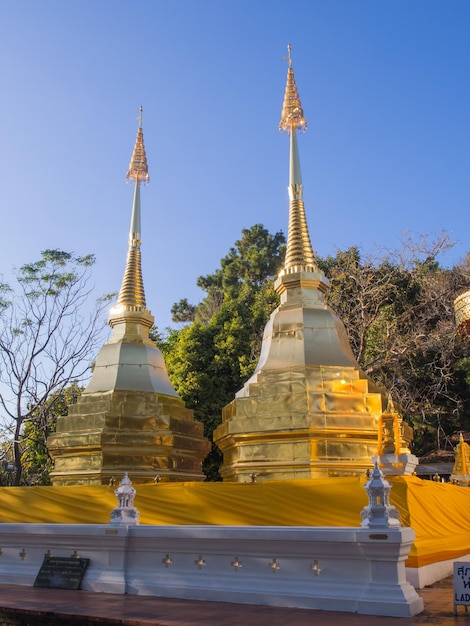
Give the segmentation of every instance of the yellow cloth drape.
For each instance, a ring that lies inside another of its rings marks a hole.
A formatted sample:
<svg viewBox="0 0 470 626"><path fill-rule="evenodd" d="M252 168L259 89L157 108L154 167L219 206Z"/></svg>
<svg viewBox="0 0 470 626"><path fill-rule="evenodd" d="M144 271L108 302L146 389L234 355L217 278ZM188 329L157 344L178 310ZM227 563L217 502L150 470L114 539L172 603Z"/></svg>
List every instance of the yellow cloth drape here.
<svg viewBox="0 0 470 626"><path fill-rule="evenodd" d="M416 534L416 539L407 561L407 567L420 567L435 562L459 557L470 553L470 488L422 480L412 477L396 477L390 481L393 485L391 493L391 501L400 511L402 524L412 527Z"/></svg>
<svg viewBox="0 0 470 626"><path fill-rule="evenodd" d="M360 527L360 511L369 502L364 488L365 478L329 478L327 479L276 481L260 483L169 483L134 485L137 491L135 505L140 512L141 524L172 525L202 525L331 526ZM447 484L424 481L414 477L394 477L389 479L392 484L391 503L399 509L402 525L412 527L417 535L407 562L407 566L416 567L470 553L470 489ZM114 488L105 486L75 486L71 487L0 487L0 522L85 524L109 522L111 510L117 505Z"/></svg>

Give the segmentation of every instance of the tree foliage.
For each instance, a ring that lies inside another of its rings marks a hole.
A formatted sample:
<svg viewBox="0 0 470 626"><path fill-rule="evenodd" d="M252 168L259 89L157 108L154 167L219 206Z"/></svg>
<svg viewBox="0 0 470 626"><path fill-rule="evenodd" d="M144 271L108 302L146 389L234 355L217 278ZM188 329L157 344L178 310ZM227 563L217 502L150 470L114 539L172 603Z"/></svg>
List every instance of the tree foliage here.
<svg viewBox="0 0 470 626"><path fill-rule="evenodd" d="M320 262L333 283L329 301L346 325L352 347L364 371L391 393L407 419L415 429L415 451L419 456L433 447L440 447L456 429L469 427L468 386L466 380L468 344L457 337L454 318L453 301L458 294L470 288L470 275L466 261L452 268L442 268L439 263L439 255L453 245L446 233L441 233L436 239L422 236L415 242L408 236L399 251L388 251L374 257L362 257L358 248L350 248Z"/></svg>
<svg viewBox="0 0 470 626"><path fill-rule="evenodd" d="M156 339L164 354L167 367L174 387L195 413L195 417L204 423L205 435L211 439L214 428L220 423L222 407L232 400L236 392L255 369L259 353L264 327L277 301L272 282L281 265L284 254L285 238L281 231L272 236L262 225L258 224L249 229L243 229L241 238L221 261L221 267L213 273L198 279L198 285L207 293L201 303L193 307L193 322L178 331L172 329L165 338ZM205 463L205 472L211 480L219 480L220 453L215 446ZM181 300L179 310L189 310L187 300Z"/></svg>
<svg viewBox="0 0 470 626"><path fill-rule="evenodd" d="M20 437L20 444L22 468L22 484L29 485L50 485L49 474L53 466L47 447L47 440L50 434L56 432L57 418L68 414L68 407L76 402L83 389L76 381L52 395L47 405L38 408L25 424Z"/></svg>
<svg viewBox="0 0 470 626"><path fill-rule="evenodd" d="M90 272L95 260L93 254L81 257L59 250L45 250L38 261L24 265L16 271L16 289L5 283L0 287L0 403L3 421L11 434L13 454L16 469L14 485L22 484L24 441L34 430L34 426L41 423L44 430L61 394L72 382L81 380L87 373L103 335L104 326L101 315L107 299L102 299L87 313L91 288L89 284Z"/></svg>
<svg viewBox="0 0 470 626"><path fill-rule="evenodd" d="M318 265L332 282L327 302L345 323L353 351L362 369L389 393L415 429L414 452L419 455L445 444L451 433L459 428L470 429L470 345L456 336L453 301L458 294L470 288L470 267L466 261L451 268L440 267L439 256L454 245L445 232L435 238L406 236L400 249L378 251L374 254L365 254L357 247L337 251L335 255L317 259ZM278 300L273 289L273 280L281 267L285 240L281 232L272 235L260 224L242 231L242 237L221 261L221 266L212 274L199 278L198 285L207 293L201 303L195 306L182 299L174 308L175 321L190 322L179 330L170 330L167 336L158 338L174 387L205 425L205 435L210 436L221 419L221 410L234 396L254 370L259 356L263 329ZM216 480L220 453L214 448L205 467L209 480Z"/></svg>
<svg viewBox="0 0 470 626"><path fill-rule="evenodd" d="M226 306L228 300L241 300L245 297L250 298L265 291L267 285L275 276L279 268L285 253L285 238L281 230L272 236L261 224L257 224L248 229L243 229L241 239L237 241L226 256L221 259L221 267L212 274L198 277L197 284L206 294L202 302L196 306L189 304L186 298L174 304L171 311L175 322L195 321L204 324L209 323L222 306ZM264 307L260 301L259 309ZM262 301L265 296L260 296Z"/></svg>

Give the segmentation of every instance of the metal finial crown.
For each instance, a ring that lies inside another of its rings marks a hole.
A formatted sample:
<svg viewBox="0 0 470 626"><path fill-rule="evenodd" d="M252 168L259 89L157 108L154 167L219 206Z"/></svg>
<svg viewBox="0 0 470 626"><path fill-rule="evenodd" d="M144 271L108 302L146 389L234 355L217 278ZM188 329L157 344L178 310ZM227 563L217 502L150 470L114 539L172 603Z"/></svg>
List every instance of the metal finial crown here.
<svg viewBox="0 0 470 626"><path fill-rule="evenodd" d="M135 182L137 185L142 183L147 184L150 180L144 142L142 126L142 117L143 107L140 106L138 119L139 123L136 140L129 167L126 177L126 182Z"/></svg>
<svg viewBox="0 0 470 626"><path fill-rule="evenodd" d="M279 128L282 131L292 132L297 129L305 131L307 128L307 123L304 115L296 85L292 66L291 49L291 45L288 43L288 69L286 86Z"/></svg>

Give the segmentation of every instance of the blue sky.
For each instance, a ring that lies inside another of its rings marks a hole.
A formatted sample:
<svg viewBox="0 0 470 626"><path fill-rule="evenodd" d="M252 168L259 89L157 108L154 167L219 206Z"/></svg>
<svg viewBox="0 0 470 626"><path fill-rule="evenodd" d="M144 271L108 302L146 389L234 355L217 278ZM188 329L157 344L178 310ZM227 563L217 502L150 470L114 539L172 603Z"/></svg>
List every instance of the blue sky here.
<svg viewBox="0 0 470 626"><path fill-rule="evenodd" d="M3 198L0 272L8 279L10 268L37 259L42 249L59 248L80 254L95 253L98 261L93 274L97 295L120 289L126 255L133 190L124 179L136 135L138 108L144 106L144 133L152 183L142 190L143 270L147 301L160 329L171 324L170 306L184 296L196 304L204 294L196 287L197 277L215 270L244 227L262 222L270 231L287 230L288 139L277 131L285 84L287 43L291 42L294 71L309 130L299 141L305 201L313 248L323 256L357 243L368 253L378 246L397 247L405 231L436 234L445 228L458 243L444 258L444 264L454 264L469 250L470 216L469 150L470 142L470 2L466 0L300 0L291 3L274 0L152 0L0 1L2 94L0 101L0 176Z"/></svg>

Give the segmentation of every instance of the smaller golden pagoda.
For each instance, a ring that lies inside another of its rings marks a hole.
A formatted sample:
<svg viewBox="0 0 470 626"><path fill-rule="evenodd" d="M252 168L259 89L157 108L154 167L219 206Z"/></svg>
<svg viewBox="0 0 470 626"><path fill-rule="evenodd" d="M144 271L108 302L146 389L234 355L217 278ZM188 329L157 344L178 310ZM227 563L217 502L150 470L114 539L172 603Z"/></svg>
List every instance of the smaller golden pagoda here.
<svg viewBox="0 0 470 626"><path fill-rule="evenodd" d="M343 323L325 301L330 281L318 270L310 240L303 198L303 190L296 132L306 130L307 126L296 85L289 48L287 79L279 130L288 132L290 140L289 185L289 224L285 264L275 283L275 288L280 297L280 306L273 312L265 329L259 362L253 375L222 412L222 422L214 432L214 440L224 454L221 475L225 481L249 482L253 475L259 481L282 479L333 477L364 475L378 449L378 425L383 411L382 394L360 368L351 350Z"/></svg>
<svg viewBox="0 0 470 626"><path fill-rule="evenodd" d="M141 228L140 185L150 182L143 136L141 107L136 141L126 179L134 185L134 196L126 266L117 304L110 312L109 323L112 329L112 335L99 352L91 380L76 404L69 407L69 414L58 419L56 433L48 438L48 449L55 463L51 478L54 485L107 484L114 477L130 472L134 483L152 482L157 475L164 481L184 481L205 480L201 468L203 460L209 451L211 445L203 436L203 425L194 419L192 410L187 409L170 382L162 354L148 335L154 319L146 304L141 266Z"/></svg>
<svg viewBox="0 0 470 626"><path fill-rule="evenodd" d="M413 432L411 427L403 421L401 414L396 410L391 395L389 395L386 409L379 419L378 434L378 455L390 454L395 455L406 454L410 454L410 446L413 436Z"/></svg>
<svg viewBox="0 0 470 626"><path fill-rule="evenodd" d="M470 484L470 446L464 440L462 433L459 434L459 442L455 449L455 463L450 478L451 482L455 482L462 485L467 486Z"/></svg>
<svg viewBox="0 0 470 626"><path fill-rule="evenodd" d="M419 461L415 455L411 454L410 447L413 437L413 431L412 427L405 423L402 416L395 407L391 395L389 395L386 409L379 418L378 431L378 455L376 460L385 475L391 475L404 474L409 475L413 474Z"/></svg>

